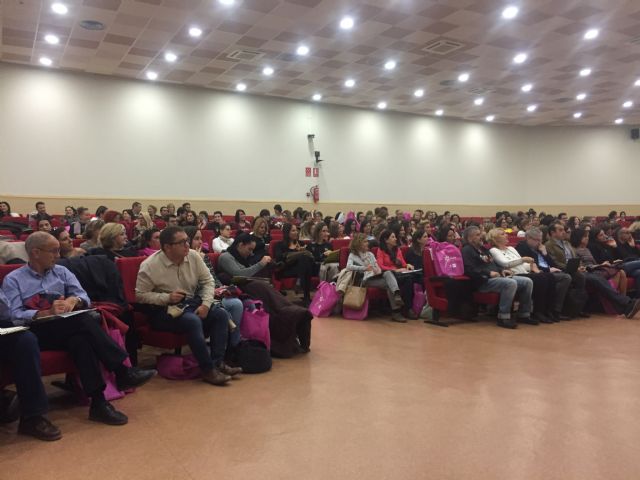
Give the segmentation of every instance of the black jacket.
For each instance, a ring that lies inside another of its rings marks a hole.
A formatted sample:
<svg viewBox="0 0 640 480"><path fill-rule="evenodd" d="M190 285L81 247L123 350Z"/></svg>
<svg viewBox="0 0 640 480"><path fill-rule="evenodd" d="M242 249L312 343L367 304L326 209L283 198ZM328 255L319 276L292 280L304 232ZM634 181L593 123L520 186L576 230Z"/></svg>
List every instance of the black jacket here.
<svg viewBox="0 0 640 480"><path fill-rule="evenodd" d="M526 241L521 241L515 248L519 254L523 257L530 257L534 259L536 264L542 272L549 272L551 267L557 268L553 260L550 255L543 255L538 251L533 250L527 243ZM544 259L550 267L545 268L540 265L540 258L544 258Z"/></svg>
<svg viewBox="0 0 640 480"><path fill-rule="evenodd" d="M479 286L487 282L491 276L491 272L501 273L503 269L493 261L492 257L489 251L482 246L478 249L469 244L465 244L462 249L462 254L465 271L465 275L471 278L475 287Z"/></svg>
<svg viewBox="0 0 640 480"><path fill-rule="evenodd" d="M123 283L118 270L114 262L102 255L74 257L64 259L60 259L57 263L67 268L77 277L80 284L87 293L91 301L110 302L123 306L127 305L124 295Z"/></svg>

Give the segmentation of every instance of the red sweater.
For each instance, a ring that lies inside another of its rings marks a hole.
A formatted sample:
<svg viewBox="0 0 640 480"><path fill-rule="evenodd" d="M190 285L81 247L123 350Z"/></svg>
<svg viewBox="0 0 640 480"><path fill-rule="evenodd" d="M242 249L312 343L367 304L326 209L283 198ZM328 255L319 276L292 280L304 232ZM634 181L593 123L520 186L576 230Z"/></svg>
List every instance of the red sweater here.
<svg viewBox="0 0 640 480"><path fill-rule="evenodd" d="M399 247L396 256L402 267L399 267L392 261L390 256L381 249L379 248L377 252L376 259L377 263L383 271L391 270L395 270L399 268L406 268L406 262Z"/></svg>

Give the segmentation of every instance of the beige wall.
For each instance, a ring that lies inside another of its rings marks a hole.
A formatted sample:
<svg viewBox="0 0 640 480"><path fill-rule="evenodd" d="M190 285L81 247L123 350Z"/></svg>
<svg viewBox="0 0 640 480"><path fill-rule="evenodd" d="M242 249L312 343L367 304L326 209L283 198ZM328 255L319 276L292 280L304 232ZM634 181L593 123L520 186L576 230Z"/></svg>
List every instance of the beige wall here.
<svg viewBox="0 0 640 480"><path fill-rule="evenodd" d="M615 206L640 215L638 185L640 174L639 146L628 139L628 128L540 128L493 125L339 107L230 93L0 64L0 196L11 200L16 211L31 210L34 199L46 199L57 212L67 203L94 208L101 203L118 208L130 205L132 198L161 205L166 198L191 199L197 208L232 210L238 205L253 213L263 206L270 208L277 201L288 207L314 207L305 194L318 182L322 202L318 208L328 212L350 208L370 208L378 204L408 208L429 206L440 211L445 208L465 214L487 215L504 206L523 206L583 213L605 213ZM316 134L315 147L323 153L319 179L304 177L304 168L313 165L307 138L308 133Z"/></svg>

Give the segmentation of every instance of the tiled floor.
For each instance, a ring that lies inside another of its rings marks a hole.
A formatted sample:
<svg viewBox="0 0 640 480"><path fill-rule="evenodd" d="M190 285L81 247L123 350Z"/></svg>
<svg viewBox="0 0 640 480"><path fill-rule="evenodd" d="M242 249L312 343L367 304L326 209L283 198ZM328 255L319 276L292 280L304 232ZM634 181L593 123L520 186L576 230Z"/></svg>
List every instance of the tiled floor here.
<svg viewBox="0 0 640 480"><path fill-rule="evenodd" d="M131 417L126 427L108 427L88 422L86 410L63 398L54 399L50 417L63 429L63 440L48 444L15 435L16 424L0 427L0 476L1 480L42 479L273 479L344 479L587 480L635 480L640 478L640 423L637 419L640 394L640 322L608 317L595 318L536 327L523 325L516 331L501 330L488 322L458 325L444 330L415 321L405 325L379 320L364 322L329 319L314 319L312 351L308 356L275 361L272 373L241 378L226 388L213 387L197 381L173 382L158 378L116 405Z"/></svg>

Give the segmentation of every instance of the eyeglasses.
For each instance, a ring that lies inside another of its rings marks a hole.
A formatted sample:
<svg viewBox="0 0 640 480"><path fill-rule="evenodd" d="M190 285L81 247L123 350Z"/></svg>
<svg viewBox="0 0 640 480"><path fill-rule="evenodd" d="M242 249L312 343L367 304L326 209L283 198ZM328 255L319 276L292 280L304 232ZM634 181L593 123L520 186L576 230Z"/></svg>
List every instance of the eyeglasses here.
<svg viewBox="0 0 640 480"><path fill-rule="evenodd" d="M185 240L182 240L174 242L170 242L170 245L179 245L184 246L188 244L188 239L183 239Z"/></svg>
<svg viewBox="0 0 640 480"><path fill-rule="evenodd" d="M38 248L38 250L49 253L55 255L60 253L60 249L59 248L51 249L44 249Z"/></svg>

